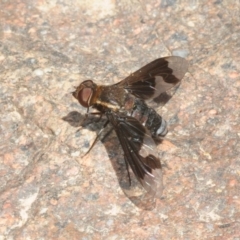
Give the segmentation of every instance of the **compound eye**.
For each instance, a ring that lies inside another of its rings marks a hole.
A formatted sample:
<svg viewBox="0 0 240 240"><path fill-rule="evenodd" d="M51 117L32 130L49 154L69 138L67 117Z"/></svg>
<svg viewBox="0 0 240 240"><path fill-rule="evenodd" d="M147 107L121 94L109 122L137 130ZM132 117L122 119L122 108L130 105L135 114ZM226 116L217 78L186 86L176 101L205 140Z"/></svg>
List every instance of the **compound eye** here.
<svg viewBox="0 0 240 240"><path fill-rule="evenodd" d="M80 104L84 107L88 108L90 105L90 101L92 96L93 90L90 88L85 87L79 91L77 98Z"/></svg>

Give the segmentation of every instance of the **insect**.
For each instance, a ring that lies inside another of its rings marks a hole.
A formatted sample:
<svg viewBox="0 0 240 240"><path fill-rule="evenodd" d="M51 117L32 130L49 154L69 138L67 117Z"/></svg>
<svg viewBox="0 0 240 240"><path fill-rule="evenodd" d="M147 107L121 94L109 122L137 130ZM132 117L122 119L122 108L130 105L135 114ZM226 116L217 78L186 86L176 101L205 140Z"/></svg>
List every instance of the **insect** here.
<svg viewBox="0 0 240 240"><path fill-rule="evenodd" d="M163 190L162 171L160 160L157 153L155 141L156 140L166 135L167 131L167 123L154 109L149 107L146 102L153 100L180 82L187 71L188 64L185 59L177 56L170 56L157 59L151 62L121 81L113 85L108 86L98 85L91 80L85 80L79 85L73 93L73 95L83 107L87 108L87 114L90 108L97 109L100 116L105 115L107 120L98 135L99 135L106 125L111 124L116 133L124 153L124 158L128 168L129 164L133 172L146 191L153 197L160 198Z"/></svg>

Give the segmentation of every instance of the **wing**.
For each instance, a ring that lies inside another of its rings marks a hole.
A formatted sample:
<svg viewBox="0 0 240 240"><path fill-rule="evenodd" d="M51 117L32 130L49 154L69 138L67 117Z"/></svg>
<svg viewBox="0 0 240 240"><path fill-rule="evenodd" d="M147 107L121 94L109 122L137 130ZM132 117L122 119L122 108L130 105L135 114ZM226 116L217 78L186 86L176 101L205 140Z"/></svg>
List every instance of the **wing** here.
<svg viewBox="0 0 240 240"><path fill-rule="evenodd" d="M163 188L162 177L162 173L160 161L157 155L156 145L151 136L149 132L139 121L132 117L128 116L120 116L114 112L107 112L106 114L108 119L112 123L124 152L124 156L133 171L135 175L147 192L149 194L154 197L160 198L162 194Z"/></svg>
<svg viewBox="0 0 240 240"><path fill-rule="evenodd" d="M187 71L188 63L185 59L178 56L170 56L166 57L157 59L150 63L146 65L123 80L116 84L120 87L122 87L130 93L139 98L146 100L157 98L161 93L165 92L181 81Z"/></svg>

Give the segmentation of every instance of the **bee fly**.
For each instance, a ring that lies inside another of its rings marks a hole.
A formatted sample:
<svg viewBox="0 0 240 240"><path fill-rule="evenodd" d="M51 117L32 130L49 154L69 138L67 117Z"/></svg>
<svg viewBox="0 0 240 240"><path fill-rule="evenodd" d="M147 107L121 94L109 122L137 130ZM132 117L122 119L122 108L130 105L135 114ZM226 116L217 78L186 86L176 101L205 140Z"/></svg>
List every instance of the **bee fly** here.
<svg viewBox="0 0 240 240"><path fill-rule="evenodd" d="M103 127L99 132L98 136L106 125L110 123L115 131L119 140L121 146L124 152L124 157L128 170L128 163L136 177L145 189L147 193L154 197L160 198L163 190L162 175L161 165L158 156L154 139L158 139L167 133L167 125L164 119L153 109L148 106L145 101L157 98L161 93L165 92L180 82L187 71L188 64L186 60L177 56L171 56L157 59L143 67L118 83L109 86L97 85L91 80L86 80L79 85L73 93L73 96L78 100L81 105L89 110L90 107L98 110L100 115L104 114L107 119Z"/></svg>

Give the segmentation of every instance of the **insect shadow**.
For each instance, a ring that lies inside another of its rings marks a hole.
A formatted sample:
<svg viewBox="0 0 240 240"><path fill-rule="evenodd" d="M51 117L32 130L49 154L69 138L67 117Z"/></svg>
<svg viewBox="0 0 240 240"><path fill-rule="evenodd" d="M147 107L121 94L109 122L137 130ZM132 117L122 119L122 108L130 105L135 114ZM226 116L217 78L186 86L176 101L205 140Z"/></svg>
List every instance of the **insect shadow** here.
<svg viewBox="0 0 240 240"><path fill-rule="evenodd" d="M126 163L124 159L123 153L121 148L119 148L119 143L115 132L111 130L111 126L109 124L102 133L99 139L104 146L107 152L113 168L115 172L118 179L119 184L123 192L132 202L134 204L138 207L145 210L150 210L154 209L156 203L155 199L145 194L145 191L133 173L130 167L127 168ZM72 111L66 116L61 119L65 121L75 128L81 128L87 129L90 131L94 131L98 132L106 120L104 117L99 120L99 116L89 116L83 123L82 121L85 117L84 115L76 111Z"/></svg>

